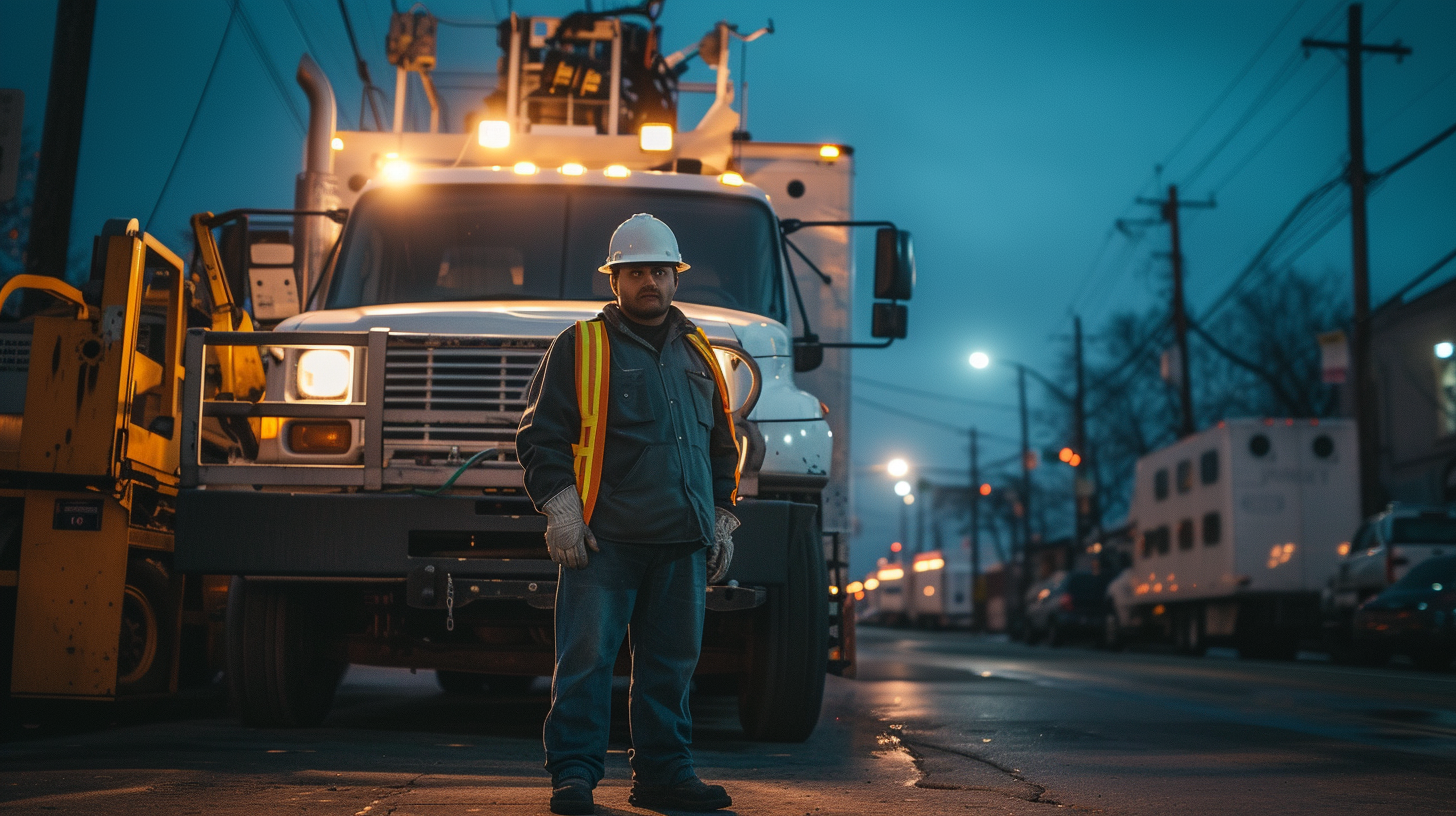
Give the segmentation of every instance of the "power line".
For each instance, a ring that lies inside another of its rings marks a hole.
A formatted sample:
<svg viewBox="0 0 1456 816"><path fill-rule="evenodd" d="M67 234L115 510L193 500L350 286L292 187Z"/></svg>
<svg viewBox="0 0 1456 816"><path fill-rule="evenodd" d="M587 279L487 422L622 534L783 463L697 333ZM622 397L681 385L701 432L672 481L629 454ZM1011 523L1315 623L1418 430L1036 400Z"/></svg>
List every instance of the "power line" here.
<svg viewBox="0 0 1456 816"><path fill-rule="evenodd" d="M1269 102L1292 80L1304 63L1300 52L1296 49L1245 110L1219 142L1200 160L1178 186L1188 189L1207 168Z"/></svg>
<svg viewBox="0 0 1456 816"><path fill-rule="evenodd" d="M1295 117L1303 108L1307 106L1339 72L1341 67L1337 64L1331 67L1325 75L1295 107L1250 150L1246 153L1230 171L1211 188L1211 195L1222 189L1246 167Z"/></svg>
<svg viewBox="0 0 1456 816"><path fill-rule="evenodd" d="M1017 410L1016 406L990 401L955 396L932 391L922 390L857 375L852 378L854 382L862 383L870 386L952 403L958 405L1013 411Z"/></svg>
<svg viewBox="0 0 1456 816"><path fill-rule="evenodd" d="M243 30L278 94L287 107L297 129L302 136L306 132L304 118L281 75L276 65L264 46L260 37L251 22L240 0L234 3L239 23L242 25Z"/></svg>
<svg viewBox="0 0 1456 816"><path fill-rule="evenodd" d="M294 0L284 0L284 5L295 26L299 32L309 53L313 55L317 60L322 60L323 54L313 42L296 9L294 4ZM346 121L348 117L343 117Z"/></svg>
<svg viewBox="0 0 1456 816"><path fill-rule="evenodd" d="M193 130L214 77L241 0L232 0L231 6L223 34L219 41L214 58L183 137L149 215L143 227L144 231L150 231L151 225L165 196Z"/></svg>
<svg viewBox="0 0 1456 816"><path fill-rule="evenodd" d="M1246 63L1239 72L1188 132L1161 162L1161 166L1166 166L1186 147L1260 60L1277 39L1293 17L1305 4L1307 0L1300 1L1289 11L1255 53Z"/></svg>
<svg viewBox="0 0 1456 816"><path fill-rule="evenodd" d="M855 395L852 400L867 406L899 417L942 429L946 431L962 435L968 435L968 427L959 426L881 403L859 395ZM979 436L1019 445L1019 440L984 431L978 431Z"/></svg>

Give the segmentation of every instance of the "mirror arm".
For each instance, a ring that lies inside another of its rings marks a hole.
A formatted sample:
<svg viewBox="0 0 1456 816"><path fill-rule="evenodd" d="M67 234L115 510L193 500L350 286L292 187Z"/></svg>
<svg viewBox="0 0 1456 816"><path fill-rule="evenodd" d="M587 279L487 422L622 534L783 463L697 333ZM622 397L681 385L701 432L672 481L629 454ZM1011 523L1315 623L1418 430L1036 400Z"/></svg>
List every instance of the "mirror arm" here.
<svg viewBox="0 0 1456 816"><path fill-rule="evenodd" d="M899 230L894 222L886 221L804 221L797 219L780 219L781 233L787 235L806 227L886 227Z"/></svg>
<svg viewBox="0 0 1456 816"><path fill-rule="evenodd" d="M817 267L817 265L795 244L785 236L783 240L786 246L794 251L810 268L821 280L826 285L832 285L832 278Z"/></svg>
<svg viewBox="0 0 1456 816"><path fill-rule="evenodd" d="M804 302L788 252L783 252L787 272L801 319L804 332L803 336L793 339L795 344L802 345L814 345L818 343L818 337L812 331ZM781 229L781 244L788 246L787 232Z"/></svg>
<svg viewBox="0 0 1456 816"><path fill-rule="evenodd" d="M870 349L882 349L890 346L896 338L890 338L881 343L870 343L848 342L841 343L833 342L818 342L817 345L826 348Z"/></svg>
<svg viewBox="0 0 1456 816"><path fill-rule="evenodd" d="M348 214L348 209L313 210L283 209L249 208L240 208L219 213L203 221L208 228L214 228L248 215L297 216L319 216L326 217L338 224L344 224Z"/></svg>

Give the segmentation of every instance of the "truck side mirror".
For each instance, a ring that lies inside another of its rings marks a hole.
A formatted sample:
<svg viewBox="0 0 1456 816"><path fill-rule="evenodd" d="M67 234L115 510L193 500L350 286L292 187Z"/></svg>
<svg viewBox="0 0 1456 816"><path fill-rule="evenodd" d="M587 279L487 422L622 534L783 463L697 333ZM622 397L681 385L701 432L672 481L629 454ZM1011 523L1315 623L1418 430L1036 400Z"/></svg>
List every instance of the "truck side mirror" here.
<svg viewBox="0 0 1456 816"><path fill-rule="evenodd" d="M904 339L907 335L908 310L904 304L877 302L873 304L872 313L871 336L877 338L883 338Z"/></svg>
<svg viewBox="0 0 1456 816"><path fill-rule="evenodd" d="M822 365L824 354L824 347L815 336L806 343L796 343L793 348L794 364L795 373L801 373L815 370Z"/></svg>
<svg viewBox="0 0 1456 816"><path fill-rule="evenodd" d="M876 299L889 300L910 300L915 279L915 263L910 232L889 227L877 229L874 277L874 295Z"/></svg>

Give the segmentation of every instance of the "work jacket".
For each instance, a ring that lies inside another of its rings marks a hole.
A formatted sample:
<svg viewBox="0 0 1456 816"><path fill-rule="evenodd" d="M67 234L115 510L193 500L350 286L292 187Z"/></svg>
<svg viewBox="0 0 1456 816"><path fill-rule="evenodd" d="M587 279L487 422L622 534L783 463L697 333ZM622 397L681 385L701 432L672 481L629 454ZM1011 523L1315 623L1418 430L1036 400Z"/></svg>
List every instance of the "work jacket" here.
<svg viewBox="0 0 1456 816"><path fill-rule="evenodd" d="M668 314L669 329L661 353L625 326L617 303L609 303L598 316L607 326L611 364L605 442L598 490L589 526L599 541L645 544L711 543L714 531L715 505L731 505L738 457L732 426L725 415L715 378L704 357L687 339L697 329L676 306ZM562 490L577 488L573 464L573 447L580 439L581 418L576 389L576 325L558 334L532 379L517 436L517 455L525 470L525 488L538 509Z"/></svg>

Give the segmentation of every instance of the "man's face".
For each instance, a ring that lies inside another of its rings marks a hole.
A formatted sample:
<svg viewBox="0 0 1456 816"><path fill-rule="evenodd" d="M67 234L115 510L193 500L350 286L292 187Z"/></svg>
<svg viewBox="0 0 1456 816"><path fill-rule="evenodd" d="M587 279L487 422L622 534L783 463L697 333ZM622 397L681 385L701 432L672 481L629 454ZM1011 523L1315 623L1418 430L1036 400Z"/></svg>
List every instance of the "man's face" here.
<svg viewBox="0 0 1456 816"><path fill-rule="evenodd" d="M632 320L649 325L659 325L665 318L675 293L678 273L673 265L630 264L617 267L612 277L613 290L620 308Z"/></svg>

